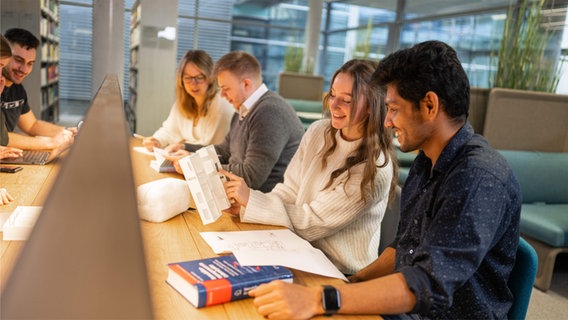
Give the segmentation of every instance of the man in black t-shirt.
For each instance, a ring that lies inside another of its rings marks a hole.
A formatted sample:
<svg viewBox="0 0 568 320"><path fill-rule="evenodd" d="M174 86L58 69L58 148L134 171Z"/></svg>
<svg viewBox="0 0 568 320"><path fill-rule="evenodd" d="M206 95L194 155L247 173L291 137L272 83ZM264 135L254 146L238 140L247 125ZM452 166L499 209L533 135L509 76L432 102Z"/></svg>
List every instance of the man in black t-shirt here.
<svg viewBox="0 0 568 320"><path fill-rule="evenodd" d="M9 158L14 158L18 157L22 155L22 150L16 148L10 147L5 147L8 143L8 134L5 121L3 112L0 111L0 159ZM10 45L6 39L0 34L0 70L2 70L5 65L7 65L10 58L12 54ZM15 199L9 194L7 190L0 185L0 205L8 204ZM0 94L3 90L5 85L5 78L0 75Z"/></svg>
<svg viewBox="0 0 568 320"><path fill-rule="evenodd" d="M31 72L36 59L36 52L39 45L39 40L27 30L16 28L6 30L4 37L9 41L12 48L12 56L7 66L3 68L2 73L6 81L5 87L1 96L1 111L4 115L6 126L9 132L9 141L8 146L31 150L47 149L53 150L53 156L68 148L73 142L77 129L75 128L68 129L36 118L29 106L26 91L21 83ZM13 132L17 126L24 134L20 134Z"/></svg>

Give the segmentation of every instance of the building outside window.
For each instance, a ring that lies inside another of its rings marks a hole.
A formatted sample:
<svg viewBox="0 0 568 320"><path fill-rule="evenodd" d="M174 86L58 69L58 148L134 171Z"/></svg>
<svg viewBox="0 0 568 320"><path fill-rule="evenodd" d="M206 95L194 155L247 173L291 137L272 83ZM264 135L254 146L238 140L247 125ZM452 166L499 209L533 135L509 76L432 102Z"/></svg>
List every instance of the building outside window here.
<svg viewBox="0 0 568 320"><path fill-rule="evenodd" d="M334 71L346 61L352 58L380 59L392 50L408 47L425 40L435 39L447 42L456 49L473 86L487 89L493 69L490 65L490 56L494 54L502 34L509 0L497 0L479 2L445 1L456 5L448 5L442 9L434 3L440 0L407 0L406 9L397 21L396 2L354 1L349 2L374 4L375 7L364 7L341 1L323 2L319 56L315 71L326 79L325 91ZM283 69L286 50L289 46L303 47L309 0L262 1L258 0L225 0L221 1L179 0L178 6L177 61L188 49L197 48L205 50L216 60L230 50L243 50L251 53L260 61L265 81L270 89L278 91L278 75ZM91 99L92 5L92 0L61 0L61 108L63 114L68 106L82 102L88 105ZM125 0L125 48L129 46L129 30L130 10L135 0ZM561 19L566 19L566 1L555 1L555 8ZM558 87L558 93L568 93L568 77L565 73ZM559 42L557 46L562 46L563 50L558 60L567 59L568 41ZM129 58L125 49L125 80L128 81ZM555 21L559 40L567 22L559 25ZM123 91L127 102L128 89Z"/></svg>

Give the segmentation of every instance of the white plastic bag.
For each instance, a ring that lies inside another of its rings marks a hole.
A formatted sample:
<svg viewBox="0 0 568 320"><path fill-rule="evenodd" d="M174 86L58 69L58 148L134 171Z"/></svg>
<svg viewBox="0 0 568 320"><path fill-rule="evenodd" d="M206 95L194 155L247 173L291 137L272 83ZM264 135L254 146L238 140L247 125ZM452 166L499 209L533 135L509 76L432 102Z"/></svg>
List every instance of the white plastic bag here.
<svg viewBox="0 0 568 320"><path fill-rule="evenodd" d="M162 222L168 220L177 215L187 210L190 206L191 197L189 188L187 184L184 180L173 178L165 178L140 185L137 189L137 194L138 210L140 218L152 222Z"/></svg>

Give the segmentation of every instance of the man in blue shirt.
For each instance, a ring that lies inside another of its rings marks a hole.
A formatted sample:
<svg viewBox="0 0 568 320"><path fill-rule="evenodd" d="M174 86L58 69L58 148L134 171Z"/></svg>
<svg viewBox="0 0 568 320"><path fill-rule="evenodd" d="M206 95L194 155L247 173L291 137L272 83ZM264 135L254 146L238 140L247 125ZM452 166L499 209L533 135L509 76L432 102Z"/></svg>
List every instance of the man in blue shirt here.
<svg viewBox="0 0 568 320"><path fill-rule="evenodd" d="M251 292L260 313L271 318L308 318L323 313L382 314L385 318L406 319L432 318L449 319L505 319L513 298L507 284L515 259L519 238L519 227L521 196L518 183L503 157L488 145L484 138L475 134L467 120L469 104L469 82L455 51L445 43L437 41L427 41L389 55L381 61L373 77L373 82L383 93L388 111L383 125L392 129L398 140L402 151L419 150L403 189L401 199L401 219L395 240L373 263L349 278L354 284L322 288L310 287L274 282L259 287Z"/></svg>

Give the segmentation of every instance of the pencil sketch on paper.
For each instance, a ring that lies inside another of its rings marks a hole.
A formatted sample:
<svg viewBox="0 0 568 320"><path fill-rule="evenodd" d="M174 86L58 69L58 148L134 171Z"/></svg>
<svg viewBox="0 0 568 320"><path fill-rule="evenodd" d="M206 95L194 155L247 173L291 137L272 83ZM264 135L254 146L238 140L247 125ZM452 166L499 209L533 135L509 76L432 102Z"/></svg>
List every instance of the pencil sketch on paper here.
<svg viewBox="0 0 568 320"><path fill-rule="evenodd" d="M276 252L284 250L290 250L283 241L274 240L272 241L252 241L238 242L234 242L231 246L233 250L253 249L257 250L262 249L266 251L276 251Z"/></svg>
<svg viewBox="0 0 568 320"><path fill-rule="evenodd" d="M315 248L307 241L301 238L288 229L279 229L277 230L235 231L223 232L200 232L202 236L211 247L215 253L219 254L232 252L235 256L241 265L278 265L322 275L341 279L347 281L345 277L333 264L325 255L321 250Z"/></svg>

